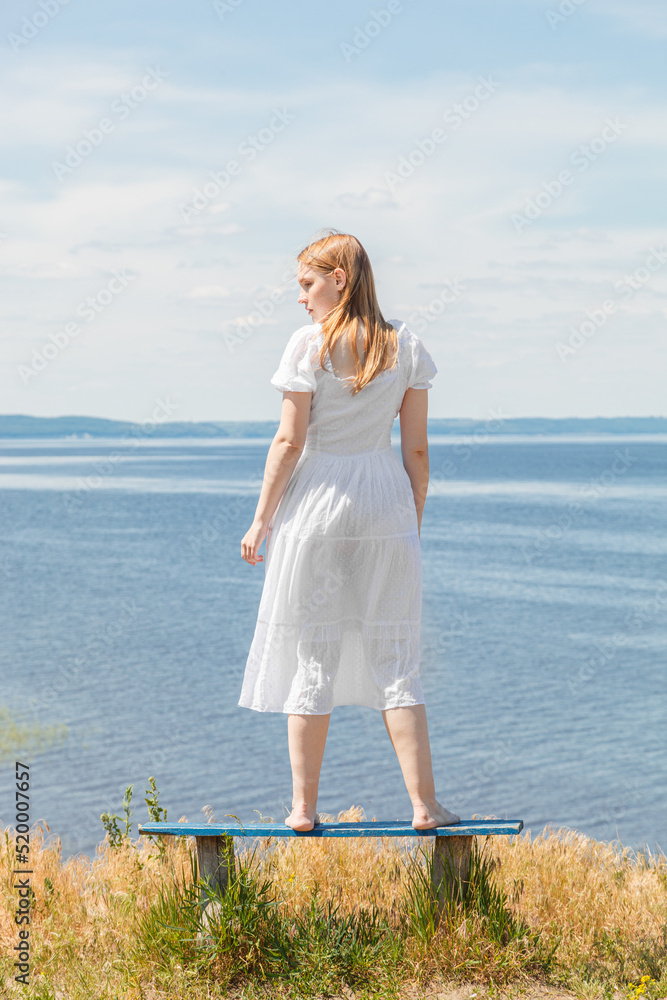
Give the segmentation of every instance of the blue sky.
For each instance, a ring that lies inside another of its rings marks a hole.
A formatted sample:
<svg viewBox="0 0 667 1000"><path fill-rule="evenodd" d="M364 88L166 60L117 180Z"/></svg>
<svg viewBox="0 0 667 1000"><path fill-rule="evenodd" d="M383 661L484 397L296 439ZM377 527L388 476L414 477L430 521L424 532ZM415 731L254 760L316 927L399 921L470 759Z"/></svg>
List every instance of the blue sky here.
<svg viewBox="0 0 667 1000"><path fill-rule="evenodd" d="M0 13L3 101L0 225L2 412L46 415L82 414L142 421L164 400L178 420L278 419L281 397L269 382L291 333L308 321L293 276L296 253L328 225L357 235L371 256L383 315L406 322L421 335L438 367L428 409L432 417L547 416L665 415L664 364L667 323L667 238L664 169L667 134L664 101L667 7L662 3L618 0L521 0L428 4L418 0L277 5L263 0L88 2L77 0L7 0Z"/></svg>

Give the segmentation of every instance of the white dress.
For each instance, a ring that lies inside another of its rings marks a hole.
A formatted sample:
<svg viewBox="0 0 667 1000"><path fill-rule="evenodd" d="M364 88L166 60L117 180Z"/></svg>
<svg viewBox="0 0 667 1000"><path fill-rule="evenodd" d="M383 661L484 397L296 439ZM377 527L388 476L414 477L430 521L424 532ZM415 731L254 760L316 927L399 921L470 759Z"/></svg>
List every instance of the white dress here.
<svg viewBox="0 0 667 1000"><path fill-rule="evenodd" d="M329 714L335 705L356 704L380 710L425 703L420 680L421 552L415 504L408 474L391 444L390 433L407 388L428 389L438 369L418 336L399 321L389 321L398 333L399 352L395 366L380 373L354 397L349 391L348 381L317 365L316 358L322 343L321 324L308 324L293 332L271 383L280 391L312 391L307 441L268 527L264 565L265 577L255 630L244 673L239 706L263 712Z"/></svg>

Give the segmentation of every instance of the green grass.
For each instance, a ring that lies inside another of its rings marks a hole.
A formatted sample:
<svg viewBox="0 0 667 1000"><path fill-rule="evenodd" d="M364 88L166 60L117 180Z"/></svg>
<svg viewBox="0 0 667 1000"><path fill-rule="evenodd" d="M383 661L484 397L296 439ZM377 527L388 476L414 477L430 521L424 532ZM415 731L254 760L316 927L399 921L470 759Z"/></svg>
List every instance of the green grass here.
<svg viewBox="0 0 667 1000"><path fill-rule="evenodd" d="M360 908L352 913L341 913L341 903L319 900L319 888L315 887L308 905L292 913L280 902L271 879L257 874L254 855L239 866L226 891L205 886L209 902L202 919L199 902L201 889L195 855L191 855L190 879L171 877L148 912L139 919L137 930L137 955L154 956L167 970L175 964L187 965L229 987L249 979L298 987L304 997L326 990L336 991L342 983L355 988L375 983L396 967L402 953L402 941L378 907Z"/></svg>
<svg viewBox="0 0 667 1000"><path fill-rule="evenodd" d="M24 757L31 758L46 751L63 746L68 736L68 727L64 724L43 724L36 718L26 721L17 721L16 715L5 706L0 706L0 766Z"/></svg>
<svg viewBox="0 0 667 1000"><path fill-rule="evenodd" d="M202 920L199 901L202 889L195 857L191 854L189 878L172 873L148 911L138 920L136 957L156 959L166 971L177 965L186 966L228 988L251 980L286 987L305 997L334 994L344 985L355 991L370 989L377 995L399 997L406 967L429 966L428 954L436 938L444 945L471 918L477 932L460 967L474 973L486 964L489 941L512 954L507 964L496 960L496 977L516 969L516 954L522 955L524 970L547 972L554 956L540 947L540 937L511 913L505 893L492 883L493 862L475 845L472 853L468 893L464 897L459 887L445 893L444 906L439 907L433 886L431 853L423 849L403 860L407 889L393 922L378 906L356 906L353 912L341 912L341 902L320 899L320 886L314 885L309 903L293 911L282 905L271 879L260 874L254 851L238 868L225 893L218 888L205 887L210 901Z"/></svg>
<svg viewBox="0 0 667 1000"><path fill-rule="evenodd" d="M27 994L13 983L11 947L0 951L0 994L39 1000L141 1000L284 997L372 997L409 1000L437 994L445 986L465 987L466 995L517 997L537 983L566 988L583 1000L656 1000L667 997L667 860L587 838L576 831L551 831L531 840L529 836L474 838L467 894L456 881L433 887L433 844L420 839L326 838L261 838L253 851L237 848L233 876L225 894L200 880L192 837L131 838L131 785L120 816L104 815L106 835L92 862L80 856L62 862L59 843L46 844L39 823L30 832L32 883L31 943L32 979ZM0 840L0 939L15 944L14 834L7 828ZM151 818L164 816L153 779L144 797ZM361 811L354 806L337 821L362 820ZM210 898L203 918L199 901L203 893Z"/></svg>

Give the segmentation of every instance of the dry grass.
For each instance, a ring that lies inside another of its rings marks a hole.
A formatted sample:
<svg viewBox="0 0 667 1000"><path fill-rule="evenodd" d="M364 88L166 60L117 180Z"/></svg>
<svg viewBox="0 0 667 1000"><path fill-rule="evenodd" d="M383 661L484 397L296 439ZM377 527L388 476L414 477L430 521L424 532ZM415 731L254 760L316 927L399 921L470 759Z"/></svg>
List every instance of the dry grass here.
<svg viewBox="0 0 667 1000"><path fill-rule="evenodd" d="M260 868L273 877L280 891L281 902L292 910L308 904L312 891L318 886L321 901L332 899L340 902L343 912L349 912L360 907L368 907L375 903L390 912L396 911L396 896L401 893L402 871L399 858L414 841L410 838L334 838L321 841L310 839L297 841L290 839L269 838L263 843L264 853ZM323 813L319 815L323 822L352 822L364 819L364 812L358 807L353 807L335 817Z"/></svg>
<svg viewBox="0 0 667 1000"><path fill-rule="evenodd" d="M648 974L644 997L667 997L667 857L632 856L627 848L592 840L576 832L555 830L531 840L528 836L488 838L484 851L493 862L492 882L507 895L507 908L524 932L500 935L477 908L457 909L427 938L408 932L400 920L409 894L405 859L416 851L418 841L386 839L262 840L253 856L249 849L238 855L258 877L271 878L284 920L308 907L315 895L320 907L332 899L342 915L377 907L401 943L393 959L380 958L372 982L354 992L346 986L323 996L443 997L528 996L635 997L629 985ZM263 983L257 967L249 965L246 977L228 977L231 958L206 965L203 959L165 958L158 948L139 940L137 917L147 914L172 880L179 886L189 883L192 838L166 838L165 857L144 837L113 849L105 839L91 864L85 856L61 862L59 846L45 846L41 825L31 831L32 901L31 928L31 988L28 994L14 984L11 950L16 942L13 837L7 829L0 845L0 936L3 956L0 962L0 994L45 999L155 1000L165 997L202 998L318 995L292 980ZM362 811L354 807L338 816L338 821L363 819Z"/></svg>
<svg viewBox="0 0 667 1000"><path fill-rule="evenodd" d="M667 968L667 860L665 856L632 855L631 850L615 843L598 842L572 830L547 831L531 842L529 837L519 837L513 846L504 838L496 838L492 850L498 864L498 876L513 903L532 927L541 928L543 940L559 944L554 957L565 967L585 965L587 955L597 964L638 978L645 973L661 974L659 962L651 960L651 955L661 956L663 973Z"/></svg>

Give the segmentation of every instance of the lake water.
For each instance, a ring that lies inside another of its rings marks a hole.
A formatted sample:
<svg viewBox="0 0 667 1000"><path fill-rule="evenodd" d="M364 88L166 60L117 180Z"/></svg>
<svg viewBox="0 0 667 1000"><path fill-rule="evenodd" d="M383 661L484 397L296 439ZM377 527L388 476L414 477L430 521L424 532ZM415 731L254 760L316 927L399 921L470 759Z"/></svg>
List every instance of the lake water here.
<svg viewBox="0 0 667 1000"><path fill-rule="evenodd" d="M65 724L67 740L31 757L31 821L43 819L62 841L64 857L81 851L91 856L104 834L99 814L120 811L124 788L134 783L135 823L149 818L142 794L153 774L170 819L203 820L208 805L218 821L231 813L248 822L268 815L281 822L291 807L291 779L284 714L259 714L236 706L264 579L263 563L252 568L240 558L240 541L254 516L269 440L0 440L2 658L0 700L20 724ZM431 479L421 532L423 568L422 673L439 799L459 814L521 819L534 836L547 826L576 828L595 838L667 852L667 446L666 436L489 436L430 438ZM331 813L359 804L370 819L410 818L410 802L380 713L353 705L334 708L321 777L319 810ZM0 765L0 826L13 825L13 760Z"/></svg>

